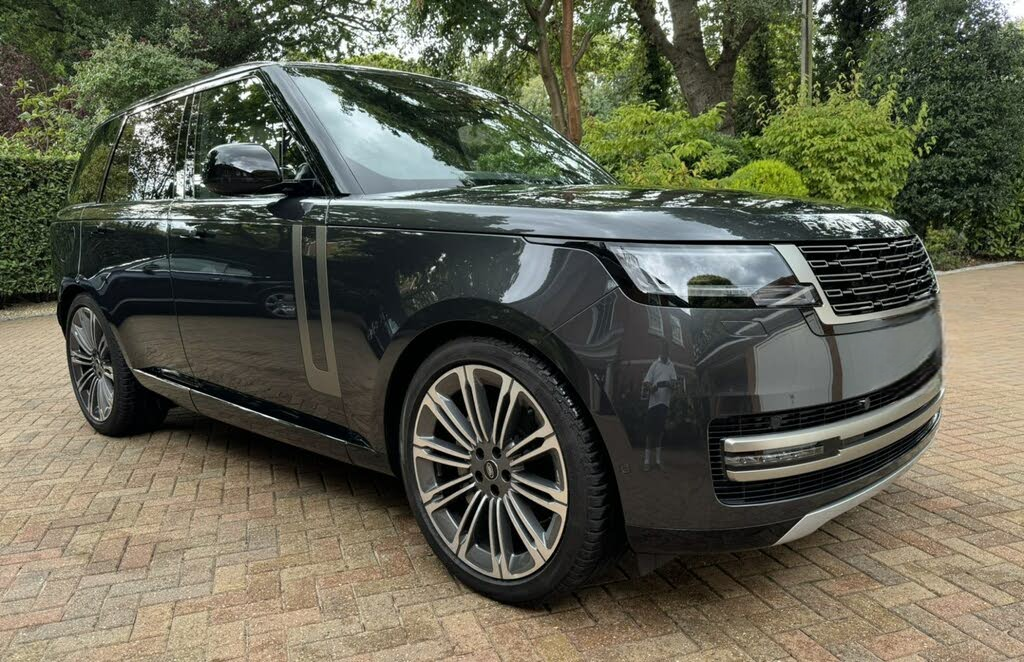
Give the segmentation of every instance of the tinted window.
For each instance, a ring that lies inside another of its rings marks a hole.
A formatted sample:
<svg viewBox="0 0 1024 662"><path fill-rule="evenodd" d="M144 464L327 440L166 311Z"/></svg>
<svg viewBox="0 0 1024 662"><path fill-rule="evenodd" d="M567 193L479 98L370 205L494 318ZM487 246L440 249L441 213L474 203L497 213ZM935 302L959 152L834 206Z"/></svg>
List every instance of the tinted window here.
<svg viewBox="0 0 1024 662"><path fill-rule="evenodd" d="M382 71L294 66L288 69L367 193L441 187L523 183L574 184L612 183L611 178L575 146L528 112L485 90L430 78Z"/></svg>
<svg viewBox="0 0 1024 662"><path fill-rule="evenodd" d="M111 151L123 118L118 117L108 121L96 129L86 149L81 155L75 177L69 193L69 203L74 204L97 201Z"/></svg>
<svg viewBox="0 0 1024 662"><path fill-rule="evenodd" d="M210 198L219 196L206 188L202 180L208 153L217 146L229 143L252 143L262 145L268 149L276 160L285 179L295 178L299 168L305 162L301 151L290 135L283 120L260 82L252 77L240 81L201 92L198 101L198 121L193 183L193 194L199 198Z"/></svg>
<svg viewBox="0 0 1024 662"><path fill-rule="evenodd" d="M176 156L179 132L185 101L178 99L128 116L116 147L103 193L103 202L159 200L175 197L176 174L179 169Z"/></svg>

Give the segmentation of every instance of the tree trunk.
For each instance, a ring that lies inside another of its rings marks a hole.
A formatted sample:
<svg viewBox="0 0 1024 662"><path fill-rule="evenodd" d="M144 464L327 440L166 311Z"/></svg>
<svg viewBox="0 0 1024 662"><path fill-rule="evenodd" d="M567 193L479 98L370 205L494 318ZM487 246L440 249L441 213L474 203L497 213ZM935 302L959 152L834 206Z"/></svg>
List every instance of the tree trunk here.
<svg viewBox="0 0 1024 662"><path fill-rule="evenodd" d="M568 130L565 109L562 98L562 94L556 72L552 63L549 40L546 31L539 31L536 54L541 77L548 96L553 126L561 134L568 135Z"/></svg>
<svg viewBox="0 0 1024 662"><path fill-rule="evenodd" d="M654 0L630 0L643 30L671 65L685 97L691 115L698 115L722 103L726 104L721 130L729 134L734 132L733 105L733 86L739 52L759 25L750 21L732 27L723 40L722 52L717 62L712 66L707 56L696 0L669 0L673 31L672 40L668 38L657 19Z"/></svg>
<svg viewBox="0 0 1024 662"><path fill-rule="evenodd" d="M580 94L576 70L577 58L573 45L574 15L574 0L562 0L562 22L560 60L565 91L565 114L567 129L567 137L578 145L582 138L582 115Z"/></svg>

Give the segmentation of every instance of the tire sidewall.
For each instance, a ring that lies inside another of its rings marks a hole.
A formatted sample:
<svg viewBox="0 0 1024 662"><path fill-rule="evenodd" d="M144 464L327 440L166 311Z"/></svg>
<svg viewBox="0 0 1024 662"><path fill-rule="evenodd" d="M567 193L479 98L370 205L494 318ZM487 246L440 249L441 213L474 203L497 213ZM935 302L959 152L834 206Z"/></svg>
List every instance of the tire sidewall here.
<svg viewBox="0 0 1024 662"><path fill-rule="evenodd" d="M584 470L584 440L580 438L581 421L563 386L546 374L537 372L527 357L513 346L484 339L464 339L448 343L429 356L413 377L403 406L400 437L402 478L412 510L432 549L459 579L476 591L501 601L515 603L536 601L554 591L574 566L577 554L585 541L590 473ZM452 553L437 533L418 497L418 488L412 465L412 437L419 404L434 381L451 368L468 364L482 364L502 370L521 383L541 407L551 424L559 441L565 467L568 498L566 521L556 550L540 570L526 577L514 580L496 580L473 569Z"/></svg>

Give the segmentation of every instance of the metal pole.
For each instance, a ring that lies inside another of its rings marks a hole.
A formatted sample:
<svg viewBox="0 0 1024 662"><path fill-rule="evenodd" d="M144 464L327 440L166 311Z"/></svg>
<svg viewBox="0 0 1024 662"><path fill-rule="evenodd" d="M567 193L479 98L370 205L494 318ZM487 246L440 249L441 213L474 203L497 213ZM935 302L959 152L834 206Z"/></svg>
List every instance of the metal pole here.
<svg viewBox="0 0 1024 662"><path fill-rule="evenodd" d="M812 101L813 81L813 16L814 4L813 0L801 0L801 41L800 45L801 79L801 94L804 100L808 102Z"/></svg>

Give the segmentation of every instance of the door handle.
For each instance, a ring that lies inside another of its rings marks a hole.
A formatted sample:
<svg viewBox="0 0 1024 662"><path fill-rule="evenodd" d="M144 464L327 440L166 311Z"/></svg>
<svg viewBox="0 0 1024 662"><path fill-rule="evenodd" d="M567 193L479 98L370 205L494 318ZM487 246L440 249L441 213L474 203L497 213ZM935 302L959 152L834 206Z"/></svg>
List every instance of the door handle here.
<svg viewBox="0 0 1024 662"><path fill-rule="evenodd" d="M187 235L189 238L198 239L212 239L216 237L216 232L207 229L201 228L192 228Z"/></svg>

